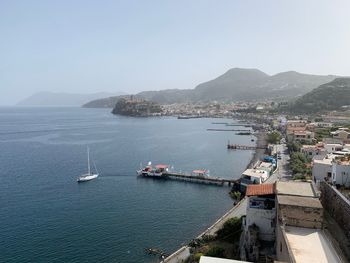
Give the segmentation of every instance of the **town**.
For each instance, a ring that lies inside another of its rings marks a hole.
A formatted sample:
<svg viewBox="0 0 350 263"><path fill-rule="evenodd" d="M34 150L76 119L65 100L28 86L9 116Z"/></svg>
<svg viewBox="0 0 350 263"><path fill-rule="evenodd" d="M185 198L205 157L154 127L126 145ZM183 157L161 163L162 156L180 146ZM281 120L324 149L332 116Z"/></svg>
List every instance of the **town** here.
<svg viewBox="0 0 350 263"><path fill-rule="evenodd" d="M257 157L242 174L238 184L233 185L230 194L237 202L232 209L198 237L162 261L163 262L198 262L202 263L219 262L350 262L350 128L348 111L334 112L319 116L276 114L270 112L272 108L270 103L263 104L247 103L238 105L209 105L180 107L176 105L164 107L172 114L184 116L228 116L249 120L257 129L256 134L264 137L264 147L256 147ZM241 149L230 146L235 150Z"/></svg>

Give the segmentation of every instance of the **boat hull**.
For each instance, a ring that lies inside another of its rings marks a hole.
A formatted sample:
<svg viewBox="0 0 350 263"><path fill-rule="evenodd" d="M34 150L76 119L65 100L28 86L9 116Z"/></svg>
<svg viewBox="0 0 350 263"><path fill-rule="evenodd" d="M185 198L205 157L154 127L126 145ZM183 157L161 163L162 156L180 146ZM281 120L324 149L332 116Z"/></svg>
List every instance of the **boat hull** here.
<svg viewBox="0 0 350 263"><path fill-rule="evenodd" d="M95 179L100 175L96 174L92 174L90 175L84 175L78 178L77 181L78 182L85 182Z"/></svg>

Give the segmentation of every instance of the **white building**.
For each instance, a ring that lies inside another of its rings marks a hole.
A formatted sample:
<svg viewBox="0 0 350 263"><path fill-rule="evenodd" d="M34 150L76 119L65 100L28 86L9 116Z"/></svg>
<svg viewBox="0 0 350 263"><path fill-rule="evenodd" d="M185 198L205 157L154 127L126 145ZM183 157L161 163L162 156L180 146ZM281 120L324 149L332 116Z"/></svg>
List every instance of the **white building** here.
<svg viewBox="0 0 350 263"><path fill-rule="evenodd" d="M323 159L317 159L316 156L313 160L312 165L312 175L314 182L318 182L323 181L328 179L329 181L331 179L332 171L332 161L334 157L334 155L327 155L323 157L321 158Z"/></svg>
<svg viewBox="0 0 350 263"><path fill-rule="evenodd" d="M254 169L247 169L242 173L241 185L245 186L245 187L250 184L260 184L264 182L269 176L269 174L267 171Z"/></svg>
<svg viewBox="0 0 350 263"><path fill-rule="evenodd" d="M333 184L340 185L348 187L350 186L350 164L349 157L347 156L345 157L338 157L334 159L333 158L332 167L332 180Z"/></svg>
<svg viewBox="0 0 350 263"><path fill-rule="evenodd" d="M246 195L248 198L245 221L243 221L244 230L247 234L249 226L256 225L259 230L259 240L272 241L275 239L275 220L276 216L275 199L275 184L262 184L260 185L248 185Z"/></svg>
<svg viewBox="0 0 350 263"><path fill-rule="evenodd" d="M327 143L325 144L324 145L325 150L326 148L327 153L332 153L337 151L341 151L343 149L343 145L339 143Z"/></svg>

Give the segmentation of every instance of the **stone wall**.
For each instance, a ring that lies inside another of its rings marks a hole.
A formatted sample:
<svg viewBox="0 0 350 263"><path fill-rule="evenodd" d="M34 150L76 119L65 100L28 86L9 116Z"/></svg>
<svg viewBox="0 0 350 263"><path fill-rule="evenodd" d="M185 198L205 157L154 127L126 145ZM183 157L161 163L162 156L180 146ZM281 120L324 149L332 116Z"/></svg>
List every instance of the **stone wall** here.
<svg viewBox="0 0 350 263"><path fill-rule="evenodd" d="M321 181L320 185L321 195L321 202L323 206L327 211L336 221L343 229L346 236L350 239L350 201L345 198L340 192L333 187L327 183Z"/></svg>
<svg viewBox="0 0 350 263"><path fill-rule="evenodd" d="M302 207L287 205L279 205L278 207L279 211L278 212L279 218L278 218L280 222L284 221L285 225L300 227L311 228L321 228L323 221L323 209L321 208Z"/></svg>

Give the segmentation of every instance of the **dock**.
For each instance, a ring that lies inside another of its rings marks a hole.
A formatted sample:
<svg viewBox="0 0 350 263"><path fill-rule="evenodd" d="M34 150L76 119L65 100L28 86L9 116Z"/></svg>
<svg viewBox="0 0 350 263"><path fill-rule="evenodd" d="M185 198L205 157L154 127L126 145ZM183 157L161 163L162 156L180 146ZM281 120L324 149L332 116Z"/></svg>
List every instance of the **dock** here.
<svg viewBox="0 0 350 263"><path fill-rule="evenodd" d="M163 172L161 176L150 176L152 175L147 176L143 176L141 177L147 178L147 177L151 178L164 179L183 181L189 182L206 184L210 185L225 186L223 185L231 186L239 183L239 179L226 179L217 177L201 176L194 175L182 173L164 172Z"/></svg>
<svg viewBox="0 0 350 263"><path fill-rule="evenodd" d="M254 146L246 145L232 144L228 143L227 145L227 149L240 150L251 150L262 149L266 149L266 147Z"/></svg>
<svg viewBox="0 0 350 263"><path fill-rule="evenodd" d="M251 132L251 130L247 129L222 129L208 128L207 131L230 131L245 132Z"/></svg>

